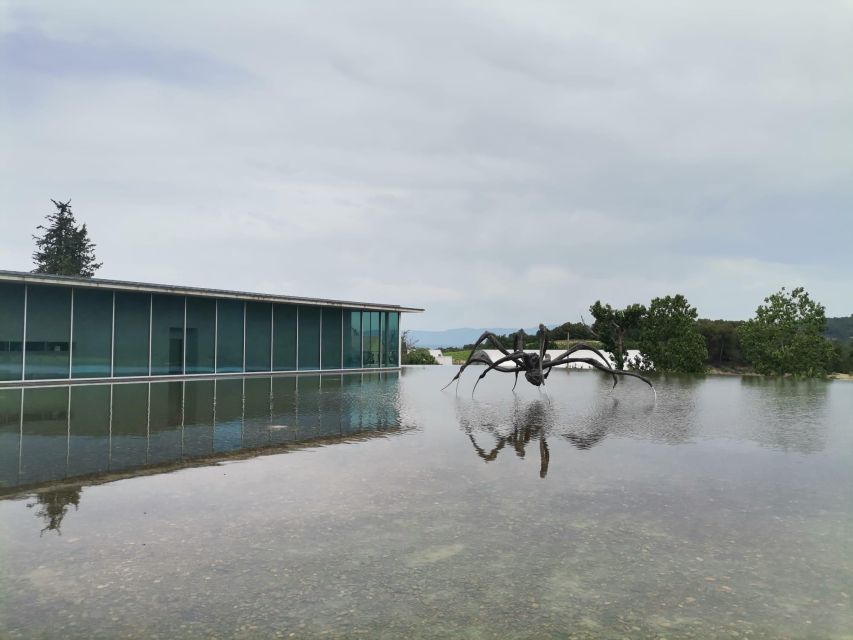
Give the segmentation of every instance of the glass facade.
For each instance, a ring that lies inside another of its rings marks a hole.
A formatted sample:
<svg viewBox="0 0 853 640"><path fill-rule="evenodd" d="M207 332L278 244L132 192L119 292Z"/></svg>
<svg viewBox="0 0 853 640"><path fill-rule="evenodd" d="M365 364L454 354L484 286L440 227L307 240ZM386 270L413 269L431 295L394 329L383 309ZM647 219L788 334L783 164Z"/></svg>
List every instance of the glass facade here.
<svg viewBox="0 0 853 640"><path fill-rule="evenodd" d="M151 329L151 375L183 374L184 325L184 297L177 296L153 295L152 300Z"/></svg>
<svg viewBox="0 0 853 640"><path fill-rule="evenodd" d="M151 317L150 307L151 299L150 294L116 292L114 304L113 376L146 376L149 372L149 341Z"/></svg>
<svg viewBox="0 0 853 640"><path fill-rule="evenodd" d="M16 283L0 283L0 380L18 380L22 379L25 305L25 285Z"/></svg>
<svg viewBox="0 0 853 640"><path fill-rule="evenodd" d="M362 364L362 315L361 311L349 310L344 312L344 339L343 350L344 368L354 369L361 368Z"/></svg>
<svg viewBox="0 0 853 640"><path fill-rule="evenodd" d="M73 338L71 350L72 360L72 378L90 378L109 377L111 373L113 312L113 292L96 289L75 289L73 303Z"/></svg>
<svg viewBox="0 0 853 640"><path fill-rule="evenodd" d="M371 311L362 313L363 355L363 368L372 368L380 366L381 343L380 320L380 312Z"/></svg>
<svg viewBox="0 0 853 640"><path fill-rule="evenodd" d="M298 370L315 370L320 369L321 308L317 307L300 306L298 310Z"/></svg>
<svg viewBox="0 0 853 640"><path fill-rule="evenodd" d="M245 305L243 301L234 300L217 300L217 345L216 368L217 373L228 372L242 372L244 361L244 336Z"/></svg>
<svg viewBox="0 0 853 640"><path fill-rule="evenodd" d="M297 307L293 305L275 304L273 311L273 371L294 371L297 367Z"/></svg>
<svg viewBox="0 0 853 640"><path fill-rule="evenodd" d="M383 353L384 355L382 363L384 367L397 367L399 360L399 313L395 312L384 312L384 316L385 320L384 324Z"/></svg>
<svg viewBox="0 0 853 640"><path fill-rule="evenodd" d="M70 377L71 289L66 287L40 286L29 286L27 294L27 308L25 360L26 364L25 379L51 379Z"/></svg>
<svg viewBox="0 0 853 640"><path fill-rule="evenodd" d="M216 347L216 300L206 298L186 297L185 374L208 374L214 372Z"/></svg>
<svg viewBox="0 0 853 640"><path fill-rule="evenodd" d="M327 307L322 309L322 339L321 343L322 347L321 360L322 369L342 369L342 312L340 308Z"/></svg>
<svg viewBox="0 0 853 640"><path fill-rule="evenodd" d="M273 303L226 298L116 290L105 287L68 286L0 281L0 381L83 379L285 371L307 371L399 367L399 312L301 304Z"/></svg>
<svg viewBox="0 0 853 640"><path fill-rule="evenodd" d="M246 302L246 372L267 372L271 371L272 305L267 303Z"/></svg>

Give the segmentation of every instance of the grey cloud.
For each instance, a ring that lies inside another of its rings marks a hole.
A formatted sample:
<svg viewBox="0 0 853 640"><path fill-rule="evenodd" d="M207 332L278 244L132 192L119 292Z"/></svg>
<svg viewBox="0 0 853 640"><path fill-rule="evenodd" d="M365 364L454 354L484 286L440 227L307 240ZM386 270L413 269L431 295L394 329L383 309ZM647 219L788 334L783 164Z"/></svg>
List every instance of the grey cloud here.
<svg viewBox="0 0 853 640"><path fill-rule="evenodd" d="M28 268L30 235L52 197L73 197L80 217L87 221L106 264L102 275L341 298L377 299L429 308L409 326L523 325L577 318L596 298L623 305L680 290L708 317L747 317L767 292L802 283L836 315L852 313L850 253L853 157L853 86L845 79L853 45L844 28L853 22L850 5L828 2L820 11L797 3L644 3L642 7L606 3L472 3L406 4L322 2L278 5L150 4L144 8L82 2L73 9L59 3L28 16L4 35L1 65L19 80L35 74L40 85L26 109L4 108L4 208L0 255L4 268Z"/></svg>
<svg viewBox="0 0 853 640"><path fill-rule="evenodd" d="M29 28L0 35L0 69L7 73L40 74L59 77L140 76L163 82L195 85L200 84L231 82L249 77L247 73L213 58L188 51L154 49L106 38L98 41L77 41L50 37L37 29Z"/></svg>

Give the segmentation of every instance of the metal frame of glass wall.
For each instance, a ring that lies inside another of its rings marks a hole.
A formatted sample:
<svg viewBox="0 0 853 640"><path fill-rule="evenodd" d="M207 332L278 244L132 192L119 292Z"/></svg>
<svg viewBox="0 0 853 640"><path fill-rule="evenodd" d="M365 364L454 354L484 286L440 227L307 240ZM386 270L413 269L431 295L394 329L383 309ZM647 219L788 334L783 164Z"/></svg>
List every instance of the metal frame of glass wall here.
<svg viewBox="0 0 853 640"><path fill-rule="evenodd" d="M394 310L256 300L67 285L0 281L0 382L59 380L99 380L103 379L284 372L362 370L400 367L399 311Z"/></svg>

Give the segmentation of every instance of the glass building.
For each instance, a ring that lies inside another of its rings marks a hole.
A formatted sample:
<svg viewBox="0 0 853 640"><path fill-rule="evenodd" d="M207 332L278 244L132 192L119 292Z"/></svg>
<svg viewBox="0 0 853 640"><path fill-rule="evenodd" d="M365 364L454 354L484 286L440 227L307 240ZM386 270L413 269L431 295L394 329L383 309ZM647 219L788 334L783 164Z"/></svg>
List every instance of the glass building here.
<svg viewBox="0 0 853 640"><path fill-rule="evenodd" d="M370 370L400 367L400 313L423 311L399 306L259 294L93 279L0 271L0 382L58 380L82 380L172 376L202 376L269 372Z"/></svg>

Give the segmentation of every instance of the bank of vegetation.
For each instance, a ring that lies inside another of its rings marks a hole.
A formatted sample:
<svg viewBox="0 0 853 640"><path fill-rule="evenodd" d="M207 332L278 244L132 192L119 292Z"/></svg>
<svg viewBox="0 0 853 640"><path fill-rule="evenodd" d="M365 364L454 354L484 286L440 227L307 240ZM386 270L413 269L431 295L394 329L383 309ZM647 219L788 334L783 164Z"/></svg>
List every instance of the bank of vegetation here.
<svg viewBox="0 0 853 640"><path fill-rule="evenodd" d="M824 306L813 300L803 288L788 291L784 288L767 297L757 308L754 317L746 321L699 319L697 310L680 294L652 299L649 305L633 304L621 309L596 301L590 308L593 324L567 322L552 329L550 348L561 349L581 341L610 352L615 368L690 373L712 372L821 377L834 374L853 375L853 316L826 319ZM444 355L452 355L455 362L463 363L475 345L468 345L443 350ZM504 347L513 348L514 335L497 336ZM536 335L526 337L525 348L539 348ZM642 355L629 359L628 350L637 350Z"/></svg>

